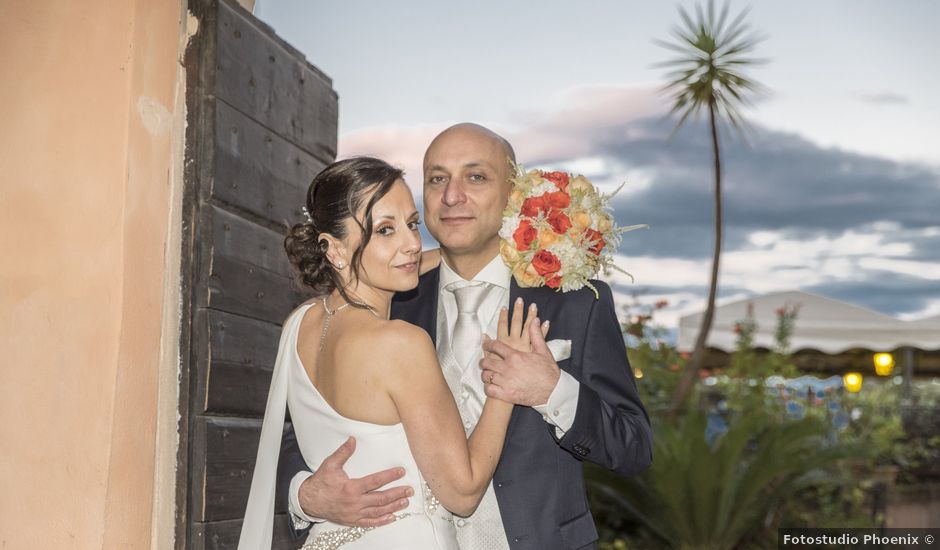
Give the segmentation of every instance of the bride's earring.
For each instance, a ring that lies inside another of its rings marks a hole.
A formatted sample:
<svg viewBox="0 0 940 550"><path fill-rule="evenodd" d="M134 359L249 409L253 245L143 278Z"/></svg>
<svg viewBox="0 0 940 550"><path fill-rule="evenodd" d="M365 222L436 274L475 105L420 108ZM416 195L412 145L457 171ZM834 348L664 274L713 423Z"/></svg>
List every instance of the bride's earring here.
<svg viewBox="0 0 940 550"><path fill-rule="evenodd" d="M345 265L345 263L341 261L337 263L336 266L339 269L344 269Z"/></svg>

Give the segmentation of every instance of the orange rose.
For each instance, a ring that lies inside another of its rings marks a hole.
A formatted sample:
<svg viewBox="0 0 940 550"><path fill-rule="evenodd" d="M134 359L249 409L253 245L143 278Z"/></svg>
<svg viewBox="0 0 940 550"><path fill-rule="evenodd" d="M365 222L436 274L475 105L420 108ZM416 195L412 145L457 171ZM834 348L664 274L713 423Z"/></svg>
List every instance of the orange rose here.
<svg viewBox="0 0 940 550"><path fill-rule="evenodd" d="M592 221L590 215L586 212L582 210L578 210L572 214L571 219L575 226L582 230L590 227Z"/></svg>
<svg viewBox="0 0 940 550"><path fill-rule="evenodd" d="M541 276L537 273L531 264L519 263L513 270L513 275L520 286L525 287L534 287L538 285L541 280Z"/></svg>
<svg viewBox="0 0 940 550"><path fill-rule="evenodd" d="M523 251L528 249L533 241L538 235L538 230L529 223L528 220L522 220L513 235L513 240L515 241L517 250Z"/></svg>
<svg viewBox="0 0 940 550"><path fill-rule="evenodd" d="M590 250L590 251L598 256L606 244L601 233L591 229L587 229L585 237L585 241L592 242L594 243Z"/></svg>
<svg viewBox="0 0 940 550"><path fill-rule="evenodd" d="M546 193L541 196L544 204L543 211L546 211L550 208L555 208L562 209L567 208L570 204L570 196L566 193L562 191L556 192Z"/></svg>
<svg viewBox="0 0 940 550"><path fill-rule="evenodd" d="M561 261L553 254L546 250L540 250L535 255L532 261L532 265L538 274L544 276L556 273L561 269Z"/></svg>
<svg viewBox="0 0 940 550"><path fill-rule="evenodd" d="M500 248L500 252L501 256L505 263L510 264L514 264L520 257L519 253L513 245L509 241L501 240Z"/></svg>
<svg viewBox="0 0 940 550"><path fill-rule="evenodd" d="M543 178L548 180L554 183L561 191L565 191L569 183L569 175L564 172L554 171L552 172L543 172L542 174Z"/></svg>
<svg viewBox="0 0 940 550"><path fill-rule="evenodd" d="M557 240L558 236L553 229L547 228L543 228L539 233L539 248L546 248Z"/></svg>
<svg viewBox="0 0 940 550"><path fill-rule="evenodd" d="M558 209L552 209L547 217L547 221L558 234L563 234L571 228L572 224L568 216Z"/></svg>
<svg viewBox="0 0 940 550"><path fill-rule="evenodd" d="M559 288L561 285L561 277L554 274L553 276L546 278L545 284L549 287L555 289Z"/></svg>
<svg viewBox="0 0 940 550"><path fill-rule="evenodd" d="M543 196L527 198L522 204L520 212L523 216L530 217L536 217L540 211L544 211L546 207L543 197Z"/></svg>

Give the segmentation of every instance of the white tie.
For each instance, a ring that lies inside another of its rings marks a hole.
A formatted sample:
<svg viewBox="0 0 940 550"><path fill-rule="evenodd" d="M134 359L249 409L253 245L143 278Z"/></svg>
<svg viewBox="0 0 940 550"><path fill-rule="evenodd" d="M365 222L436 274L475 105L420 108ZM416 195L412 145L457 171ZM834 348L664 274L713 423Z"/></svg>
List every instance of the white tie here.
<svg viewBox="0 0 940 550"><path fill-rule="evenodd" d="M465 286L457 286L451 289L454 294L458 311L457 319L454 328L451 345L453 356L458 362L462 369L466 369L481 347L482 330L477 313L492 286L488 283L475 282Z"/></svg>

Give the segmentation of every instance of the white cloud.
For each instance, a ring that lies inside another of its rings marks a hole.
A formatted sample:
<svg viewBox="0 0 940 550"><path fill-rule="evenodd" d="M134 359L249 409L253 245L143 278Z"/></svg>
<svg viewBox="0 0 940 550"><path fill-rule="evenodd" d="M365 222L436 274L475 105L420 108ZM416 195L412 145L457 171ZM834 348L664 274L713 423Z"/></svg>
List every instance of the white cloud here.
<svg viewBox="0 0 940 550"><path fill-rule="evenodd" d="M729 199L739 199L737 226L725 228L745 238L723 252L720 279L723 300L759 293L827 285L838 292L842 285L876 283L887 273L916 279L940 279L940 264L924 255L940 232L940 227L916 228L924 219L919 206L927 199L927 186L907 187L905 166L824 151L797 137L768 132L761 139L772 140L757 153L780 155L782 146L789 160L782 169L795 170L804 178L822 176L805 184L813 196L805 201L794 190L750 188L752 194L729 194ZM694 237L710 241L711 228L696 216L712 204L690 204L671 188L654 186L670 179L681 182L685 175L668 172L681 168L691 172L699 169L696 151L687 144L683 156L658 147L664 135L642 136L653 127L639 122L663 111L654 86L643 86L594 86L568 89L548 108L520 113L507 124L490 126L513 142L520 161L546 163L542 167L584 173L607 192L626 180L621 205L640 205L632 216L650 212L664 230L640 256L619 256L616 263L637 277L634 287L655 286L656 293L643 296L644 301L667 299L672 305L656 315L660 320L671 323L683 315L703 309L710 270L710 258L663 257L662 251ZM361 129L341 137L340 155L371 154L406 168L409 184L420 196L422 155L431 139L454 120L438 125L390 126ZM844 181L825 176L842 155L866 177L859 186L839 187ZM882 199L901 192L922 194L926 198L888 205ZM763 174L762 156L740 151L741 158L751 158L753 174ZM923 312L935 307L922 291L907 307L917 307L917 300L923 300ZM619 292L632 287L629 278L615 273L610 280L621 285ZM819 162L820 171L798 163L805 157ZM644 231L625 235L625 241L645 238ZM641 203L643 191L656 190L657 194ZM913 212L912 216L878 219L900 212ZM599 150L599 143L613 144L622 149ZM861 302L865 303L864 291L855 291ZM744 200L754 204L759 210L747 209ZM667 231L679 221L679 231ZM847 196L856 202L846 207Z"/></svg>

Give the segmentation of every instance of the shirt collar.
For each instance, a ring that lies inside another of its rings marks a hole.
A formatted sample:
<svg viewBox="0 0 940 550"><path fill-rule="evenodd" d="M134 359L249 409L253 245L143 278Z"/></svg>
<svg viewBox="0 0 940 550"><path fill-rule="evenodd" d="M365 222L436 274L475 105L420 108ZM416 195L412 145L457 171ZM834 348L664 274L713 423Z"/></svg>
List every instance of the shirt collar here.
<svg viewBox="0 0 940 550"><path fill-rule="evenodd" d="M510 288L511 271L502 259L499 253L471 280L481 282L485 282L507 290ZM443 289L452 283L461 281L468 282L455 272L446 262L442 256L440 267L440 288Z"/></svg>

